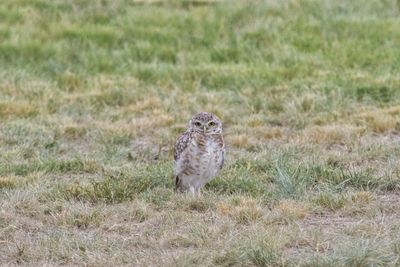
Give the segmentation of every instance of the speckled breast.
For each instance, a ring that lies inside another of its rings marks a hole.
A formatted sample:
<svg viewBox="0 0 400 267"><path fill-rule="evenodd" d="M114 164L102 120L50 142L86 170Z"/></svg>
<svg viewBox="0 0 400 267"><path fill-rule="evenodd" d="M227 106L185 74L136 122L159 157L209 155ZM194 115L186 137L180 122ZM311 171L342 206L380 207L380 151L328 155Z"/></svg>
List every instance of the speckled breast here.
<svg viewBox="0 0 400 267"><path fill-rule="evenodd" d="M193 152L194 159L191 160L193 166L190 166L195 170L195 174L199 176L204 179L209 180L213 178L217 173L221 164L222 158L222 148L220 143L212 135L211 137L198 135L193 141L191 149L194 153Z"/></svg>

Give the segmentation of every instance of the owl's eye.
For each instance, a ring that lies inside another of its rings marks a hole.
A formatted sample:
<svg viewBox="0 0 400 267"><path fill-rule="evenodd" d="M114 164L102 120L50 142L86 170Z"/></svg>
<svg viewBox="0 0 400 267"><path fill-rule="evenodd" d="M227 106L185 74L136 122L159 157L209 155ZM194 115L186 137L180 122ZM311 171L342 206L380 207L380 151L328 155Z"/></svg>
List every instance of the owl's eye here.
<svg viewBox="0 0 400 267"><path fill-rule="evenodd" d="M198 122L193 123L196 125L194 126L200 127L202 125L200 124L202 123Z"/></svg>
<svg viewBox="0 0 400 267"><path fill-rule="evenodd" d="M214 127L216 125L215 122L212 121L207 124L211 127Z"/></svg>

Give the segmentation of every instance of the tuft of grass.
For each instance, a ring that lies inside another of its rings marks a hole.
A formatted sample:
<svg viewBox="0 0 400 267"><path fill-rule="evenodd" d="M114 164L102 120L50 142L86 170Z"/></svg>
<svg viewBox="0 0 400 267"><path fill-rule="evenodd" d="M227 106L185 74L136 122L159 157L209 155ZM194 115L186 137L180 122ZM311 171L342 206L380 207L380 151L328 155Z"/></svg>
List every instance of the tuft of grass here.
<svg viewBox="0 0 400 267"><path fill-rule="evenodd" d="M232 203L221 202L217 204L217 208L218 212L222 215L231 217L235 219L238 224L249 224L257 221L261 219L263 215L262 209L258 203L254 199L250 198L234 198Z"/></svg>
<svg viewBox="0 0 400 267"><path fill-rule="evenodd" d="M399 256L391 253L384 252L382 248L381 244L374 242L371 240L361 240L350 249L344 250L340 252L339 257L344 266L394 266L399 260Z"/></svg>
<svg viewBox="0 0 400 267"><path fill-rule="evenodd" d="M360 191L352 194L351 197L352 202L357 203L361 205L366 205L372 201L376 198L374 194L372 192L366 191Z"/></svg>
<svg viewBox="0 0 400 267"><path fill-rule="evenodd" d="M10 188L12 189L17 187L17 181L15 179L7 177L0 177L0 189L6 188Z"/></svg>
<svg viewBox="0 0 400 267"><path fill-rule="evenodd" d="M94 210L77 211L73 212L66 218L65 219L65 224L68 225L81 229L86 229L90 227L93 228L99 227L101 223L104 219L101 213L98 209L94 209Z"/></svg>
<svg viewBox="0 0 400 267"><path fill-rule="evenodd" d="M320 206L329 210L334 211L338 210L344 207L348 201L347 196L335 194L330 192L325 192L318 194L313 200L314 203Z"/></svg>
<svg viewBox="0 0 400 267"><path fill-rule="evenodd" d="M270 239L258 237L252 240L243 240L242 244L230 250L226 251L221 255L216 256L213 261L219 266L234 266L238 265L261 266L285 266L285 262L282 255L274 243Z"/></svg>
<svg viewBox="0 0 400 267"><path fill-rule="evenodd" d="M78 139L82 138L87 134L87 130L84 126L80 125L66 125L63 130L63 134L62 135L68 138L73 139Z"/></svg>
<svg viewBox="0 0 400 267"><path fill-rule="evenodd" d="M366 100L367 97L370 101L378 101L384 103L386 103L392 100L395 95L396 95L397 91L392 88L385 86L363 86L365 87L360 87L356 88L355 92L357 100L360 101Z"/></svg>
<svg viewBox="0 0 400 267"><path fill-rule="evenodd" d="M33 117L37 115L38 115L39 111L34 105L35 104L25 103L9 103L5 102L1 103L0 101L0 119L6 119L15 117L16 118L26 118Z"/></svg>
<svg viewBox="0 0 400 267"><path fill-rule="evenodd" d="M1 176L0 177L0 189L13 189L29 185L33 183L39 179L39 178L44 174L40 172L36 172L34 173L30 173L30 174L23 177L13 175Z"/></svg>
<svg viewBox="0 0 400 267"><path fill-rule="evenodd" d="M256 266L284 266L284 261L281 254L274 243L273 243L271 239L265 238L257 238L257 239L249 241L243 246L240 247L240 251L238 257L243 264L247 262Z"/></svg>
<svg viewBox="0 0 400 267"><path fill-rule="evenodd" d="M255 245L251 246L251 247L246 249L244 253L241 257L245 258L249 261L256 266L283 266L282 262L280 258L280 254L268 244L266 242L262 242L262 243Z"/></svg>
<svg viewBox="0 0 400 267"><path fill-rule="evenodd" d="M57 76L57 83L60 88L67 91L67 92L71 92L78 91L86 86L84 78L78 74L69 72L68 71L66 72L61 74Z"/></svg>
<svg viewBox="0 0 400 267"><path fill-rule="evenodd" d="M292 200L280 200L282 201L278 202L274 209L278 212L278 215L286 220L293 220L304 219L305 217L309 212L309 208L306 204L297 202L295 202Z"/></svg>
<svg viewBox="0 0 400 267"><path fill-rule="evenodd" d="M278 163L276 167L276 174L274 178L274 182L280 195L284 197L297 198L303 195L303 193L314 186L315 182L314 177L308 173L307 169L301 168L299 167L290 173L288 173L288 168L285 168L282 164Z"/></svg>
<svg viewBox="0 0 400 267"><path fill-rule="evenodd" d="M375 132L379 133L383 133L396 130L397 125L398 121L395 117L385 113L378 111L376 112L367 112L360 115L362 119L366 122L367 126Z"/></svg>

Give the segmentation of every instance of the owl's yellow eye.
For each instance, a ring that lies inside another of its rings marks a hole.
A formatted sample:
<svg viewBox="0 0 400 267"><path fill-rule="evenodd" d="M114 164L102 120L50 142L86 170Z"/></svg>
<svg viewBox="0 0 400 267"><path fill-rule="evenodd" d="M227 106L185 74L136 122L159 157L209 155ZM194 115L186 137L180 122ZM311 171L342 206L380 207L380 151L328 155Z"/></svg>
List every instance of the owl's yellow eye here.
<svg viewBox="0 0 400 267"><path fill-rule="evenodd" d="M213 127L216 125L215 122L212 121L208 123L208 126Z"/></svg>
<svg viewBox="0 0 400 267"><path fill-rule="evenodd" d="M202 123L198 122L193 123L196 125L194 126L200 127L202 125L200 124Z"/></svg>

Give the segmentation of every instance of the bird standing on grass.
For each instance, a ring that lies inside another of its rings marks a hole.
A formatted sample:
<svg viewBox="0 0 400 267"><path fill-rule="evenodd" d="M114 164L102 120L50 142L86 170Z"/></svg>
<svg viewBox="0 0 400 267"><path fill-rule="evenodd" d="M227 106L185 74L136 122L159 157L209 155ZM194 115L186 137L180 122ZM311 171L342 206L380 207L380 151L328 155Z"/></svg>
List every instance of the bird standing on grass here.
<svg viewBox="0 0 400 267"><path fill-rule="evenodd" d="M188 128L177 140L174 147L175 173L175 190L181 192L186 192L190 191L193 195L200 194L200 190L205 184L216 176L219 170L223 167L225 150L222 132L222 124L215 114L204 112L200 112L192 117L189 123Z"/></svg>

